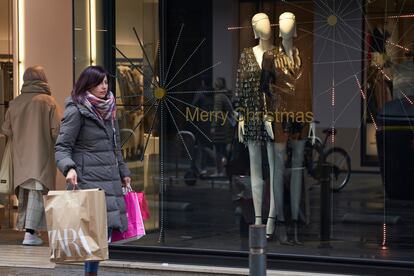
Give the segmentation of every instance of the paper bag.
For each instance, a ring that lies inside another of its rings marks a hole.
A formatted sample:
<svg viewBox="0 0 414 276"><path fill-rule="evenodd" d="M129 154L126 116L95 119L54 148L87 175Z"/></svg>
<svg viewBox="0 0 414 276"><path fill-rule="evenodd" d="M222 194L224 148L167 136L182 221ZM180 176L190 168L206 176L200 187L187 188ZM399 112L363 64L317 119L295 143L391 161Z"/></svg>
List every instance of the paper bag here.
<svg viewBox="0 0 414 276"><path fill-rule="evenodd" d="M120 244L128 242L139 239L145 235L145 229L139 203L139 198L138 193L130 191L124 196L126 208L126 212L128 220L128 230L124 232L121 232L115 229L113 230L112 235L112 243L118 243Z"/></svg>
<svg viewBox="0 0 414 276"><path fill-rule="evenodd" d="M47 196L44 196L44 202L51 253L50 260L56 263L62 263L92 261L100 261L108 259L108 249L107 216L106 204L104 191L96 189L88 190L58 191L50 191Z"/></svg>
<svg viewBox="0 0 414 276"><path fill-rule="evenodd" d="M5 149L2 160L0 172L0 193L5 194L12 194L13 192L13 167L12 152L12 148L11 144L12 142L10 138L8 138L7 141Z"/></svg>

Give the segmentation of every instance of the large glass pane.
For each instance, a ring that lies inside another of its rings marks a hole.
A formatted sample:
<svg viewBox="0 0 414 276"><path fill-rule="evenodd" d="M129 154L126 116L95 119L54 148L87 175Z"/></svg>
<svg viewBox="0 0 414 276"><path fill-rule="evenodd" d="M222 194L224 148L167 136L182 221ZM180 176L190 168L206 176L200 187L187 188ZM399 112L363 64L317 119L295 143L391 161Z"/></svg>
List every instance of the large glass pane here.
<svg viewBox="0 0 414 276"><path fill-rule="evenodd" d="M165 222L165 245L205 249L248 250L248 224L264 223L270 239L268 247L270 253L313 254L361 258L410 259L410 244L401 245L402 238L396 238L398 233L409 233L410 220L408 199L410 192L408 185L413 165L410 158L412 148L411 109L409 65L412 61L411 4L403 3L393 4L382 1L356 1L301 1L297 2L251 1L205 1L196 3L185 1L164 2L166 42L162 45L167 60L163 66L167 95L160 103L165 109L165 161L162 165L165 173L166 193L164 206ZM244 118L244 141L240 141L241 122L231 116L235 108ZM399 113L398 121L388 122L381 112ZM396 94L401 95L390 110L383 109ZM405 83L399 94L392 87L401 82ZM271 139L265 125L271 126L275 139ZM265 113L272 116L272 122L266 123ZM266 37L269 26L271 38ZM410 241L409 234L403 240Z"/></svg>
<svg viewBox="0 0 414 276"><path fill-rule="evenodd" d="M158 105L154 99L155 84L159 78L157 57L158 53L159 30L158 1L142 1L124 0L126 1L116 1L116 74L117 78L116 85L118 113L121 131L124 157L132 173L132 186L134 190L145 194L151 216L145 222L145 227L148 234L146 238L140 241L140 244L151 243L157 243L159 236L159 194L160 140L158 132L159 128L159 110Z"/></svg>
<svg viewBox="0 0 414 276"><path fill-rule="evenodd" d="M0 3L0 126L4 121L4 119L9 103L13 98L13 36L12 38L13 30L13 4L11 0L1 0ZM15 204L15 200L12 195L6 195L0 194L0 228L9 229L13 228L14 224L14 217L15 213L13 207ZM3 156L6 139L5 137L0 137L0 156Z"/></svg>
<svg viewBox="0 0 414 276"><path fill-rule="evenodd" d="M116 1L116 92L124 155L133 174L133 188L146 194L151 215L145 222L147 236L127 244L188 248L248 251L248 227L252 224L264 224L269 238L268 253L276 253L395 260L412 260L412 190L410 185L413 172L413 97L412 93L413 33L411 29L414 7L409 1L280 1L191 1L185 0L163 1L126 1Z"/></svg>

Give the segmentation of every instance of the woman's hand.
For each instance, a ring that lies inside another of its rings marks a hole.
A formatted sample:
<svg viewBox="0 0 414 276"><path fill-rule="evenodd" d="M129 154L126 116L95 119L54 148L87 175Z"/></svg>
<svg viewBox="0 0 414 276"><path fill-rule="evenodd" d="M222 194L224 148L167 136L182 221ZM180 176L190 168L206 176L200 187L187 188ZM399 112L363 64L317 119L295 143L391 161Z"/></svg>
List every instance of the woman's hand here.
<svg viewBox="0 0 414 276"><path fill-rule="evenodd" d="M265 120L265 128L268 135L273 141L274 138L274 133L272 127L272 123L269 121Z"/></svg>
<svg viewBox="0 0 414 276"><path fill-rule="evenodd" d="M238 127L238 138L240 143L243 143L244 140L243 137L245 135L244 120L239 120Z"/></svg>
<svg viewBox="0 0 414 276"><path fill-rule="evenodd" d="M69 184L73 185L74 186L78 185L77 179L77 175L76 170L72 168L73 169L70 169L66 176L66 183Z"/></svg>
<svg viewBox="0 0 414 276"><path fill-rule="evenodd" d="M126 188L130 187L131 183L131 178L129 177L124 177L122 181L122 186Z"/></svg>

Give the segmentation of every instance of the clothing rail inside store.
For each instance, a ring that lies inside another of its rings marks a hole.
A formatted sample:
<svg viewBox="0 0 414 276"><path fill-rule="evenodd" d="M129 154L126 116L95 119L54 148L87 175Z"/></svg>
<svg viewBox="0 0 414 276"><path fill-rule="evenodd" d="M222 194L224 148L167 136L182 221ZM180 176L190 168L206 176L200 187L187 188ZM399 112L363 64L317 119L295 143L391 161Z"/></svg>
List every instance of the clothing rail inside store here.
<svg viewBox="0 0 414 276"><path fill-rule="evenodd" d="M131 62L136 66L140 67L140 69L143 65L143 58L128 58L130 59L122 58L117 58L116 61L116 65L118 66L122 65L123 66L132 66L131 63Z"/></svg>

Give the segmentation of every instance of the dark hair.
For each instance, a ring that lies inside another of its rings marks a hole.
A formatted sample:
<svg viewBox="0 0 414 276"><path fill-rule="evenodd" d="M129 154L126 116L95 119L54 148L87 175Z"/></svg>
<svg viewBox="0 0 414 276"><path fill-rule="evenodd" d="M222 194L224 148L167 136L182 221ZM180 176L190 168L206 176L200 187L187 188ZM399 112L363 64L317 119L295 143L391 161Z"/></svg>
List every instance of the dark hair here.
<svg viewBox="0 0 414 276"><path fill-rule="evenodd" d="M73 101L80 104L83 100L87 91L99 85L103 81L106 75L109 83L109 75L107 71L103 67L99 66L89 66L83 70L75 84L71 94Z"/></svg>
<svg viewBox="0 0 414 276"><path fill-rule="evenodd" d="M217 90L227 90L226 81L226 79L222 77L218 77L218 79L217 77L214 85Z"/></svg>

